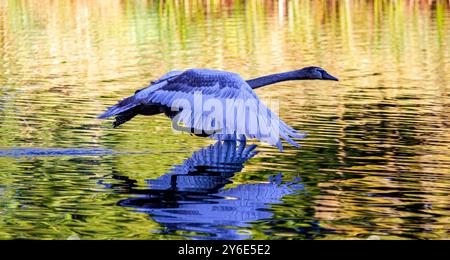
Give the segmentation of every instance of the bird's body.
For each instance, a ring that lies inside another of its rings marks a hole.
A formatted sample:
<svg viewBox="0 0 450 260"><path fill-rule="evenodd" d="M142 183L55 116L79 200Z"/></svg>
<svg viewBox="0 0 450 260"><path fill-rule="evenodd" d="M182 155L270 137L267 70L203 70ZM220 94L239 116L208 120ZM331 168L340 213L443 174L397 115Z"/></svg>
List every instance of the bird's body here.
<svg viewBox="0 0 450 260"><path fill-rule="evenodd" d="M299 145L291 138L300 138L305 135L290 127L260 101L253 89L285 80L302 79L313 79L311 69L315 73L320 69L320 75L330 76L322 79L336 79L319 68L309 67L302 70L271 75L247 81L247 82L238 74L231 72L207 69L191 69L184 71L173 71L166 74L146 88L136 91L134 95L124 99L111 107L98 118L104 118L116 116L115 127L128 121L138 114L149 115L164 113L173 120L173 127L202 136L208 136L218 139L241 138L255 138L276 146L282 151L280 136L295 147Z"/></svg>

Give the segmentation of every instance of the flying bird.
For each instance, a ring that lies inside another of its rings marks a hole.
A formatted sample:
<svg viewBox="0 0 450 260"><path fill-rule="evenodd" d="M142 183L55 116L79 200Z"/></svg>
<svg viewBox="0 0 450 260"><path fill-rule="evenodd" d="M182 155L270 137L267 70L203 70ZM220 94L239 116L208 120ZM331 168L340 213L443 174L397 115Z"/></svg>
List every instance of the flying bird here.
<svg viewBox="0 0 450 260"><path fill-rule="evenodd" d="M281 138L296 147L300 146L291 138L303 138L304 134L290 127L260 101L254 90L260 87L269 85L284 81L297 80L338 80L323 69L318 67L307 67L302 69L281 73L273 74L245 81L240 75L232 72L207 69L190 69L183 71L171 71L145 88L136 91L134 95L119 101L116 105L109 107L107 111L97 118L103 118L115 116L114 128L130 120L139 114L144 115L153 115L163 113L171 119L173 128L192 133L198 136L214 138L218 140L237 140L244 141L248 138L254 138L278 147L282 151Z"/></svg>

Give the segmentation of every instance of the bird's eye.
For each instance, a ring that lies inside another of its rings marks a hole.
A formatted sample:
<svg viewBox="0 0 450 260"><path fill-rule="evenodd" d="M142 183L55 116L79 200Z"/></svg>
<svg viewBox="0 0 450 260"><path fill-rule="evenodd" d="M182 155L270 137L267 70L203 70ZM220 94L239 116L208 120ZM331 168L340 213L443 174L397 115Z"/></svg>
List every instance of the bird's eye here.
<svg viewBox="0 0 450 260"><path fill-rule="evenodd" d="M323 78L323 71L319 69L314 69L313 72L314 78L320 79Z"/></svg>

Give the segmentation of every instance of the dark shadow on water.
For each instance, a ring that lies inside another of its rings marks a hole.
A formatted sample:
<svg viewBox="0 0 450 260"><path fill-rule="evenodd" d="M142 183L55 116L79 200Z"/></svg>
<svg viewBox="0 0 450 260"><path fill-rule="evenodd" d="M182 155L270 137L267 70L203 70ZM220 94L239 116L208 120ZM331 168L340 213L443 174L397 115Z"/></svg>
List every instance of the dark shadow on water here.
<svg viewBox="0 0 450 260"><path fill-rule="evenodd" d="M243 143L225 141L214 144L195 152L181 164L173 167L170 172L156 179L147 180L147 189L138 188L137 182L127 177L114 175L114 179L121 180L121 184L103 184L107 187L113 189L116 193L129 194L134 196L119 201L118 205L132 208L136 211L148 214L155 221L164 226L162 234L180 234L186 237L197 239L241 239L252 238L251 234L244 231L254 221L269 219L274 215L270 210L272 205L282 203L281 199L287 195L296 193L305 189L298 179L291 182L283 182L281 174L273 176L266 183L242 184L228 188L224 187L233 182L229 179L243 169L245 162L257 154L256 145L247 146Z"/></svg>

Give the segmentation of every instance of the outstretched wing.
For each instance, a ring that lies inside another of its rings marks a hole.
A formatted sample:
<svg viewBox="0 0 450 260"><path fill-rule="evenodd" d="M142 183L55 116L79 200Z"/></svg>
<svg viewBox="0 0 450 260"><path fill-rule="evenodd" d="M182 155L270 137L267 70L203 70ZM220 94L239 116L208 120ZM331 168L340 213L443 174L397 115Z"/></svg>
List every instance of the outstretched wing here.
<svg viewBox="0 0 450 260"><path fill-rule="evenodd" d="M137 106L142 105L151 105L145 102L146 98L145 97L148 93L156 89L160 86L166 84L168 80L172 79L183 73L183 71L172 71L162 76L160 79L159 79L151 83L151 85L142 89L137 90L134 95L126 98L118 102L116 105L109 107L107 111L97 118L106 118L120 114Z"/></svg>
<svg viewBox="0 0 450 260"><path fill-rule="evenodd" d="M193 129L211 133L211 137L218 139L236 138L237 135L242 135L275 145L282 151L280 136L293 146L299 146L292 138L301 138L305 136L289 126L259 100L256 94L251 88L238 74L221 71L202 69L191 69L158 85L153 88L139 92L136 96L148 103L158 103L176 110L180 111L174 119L176 124L182 125L188 129Z"/></svg>

